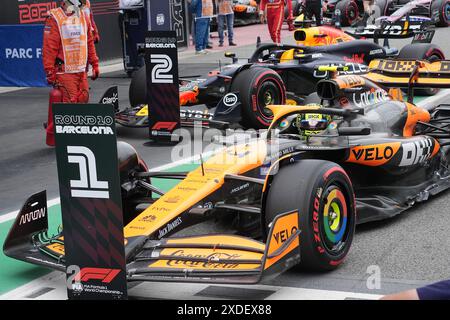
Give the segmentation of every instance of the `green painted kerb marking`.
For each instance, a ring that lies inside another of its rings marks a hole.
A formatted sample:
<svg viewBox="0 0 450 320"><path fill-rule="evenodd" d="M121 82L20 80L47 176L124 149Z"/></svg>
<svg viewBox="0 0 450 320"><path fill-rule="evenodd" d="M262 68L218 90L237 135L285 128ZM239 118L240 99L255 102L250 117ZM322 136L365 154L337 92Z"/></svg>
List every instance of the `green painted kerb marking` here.
<svg viewBox="0 0 450 320"><path fill-rule="evenodd" d="M50 269L40 267L13 259L5 256L2 249L0 252L0 295L19 287L46 274L51 273ZM55 234L59 225L61 225L61 209L60 205L55 205L48 208L49 230L49 234ZM180 180L164 179L152 179L153 184L160 189L166 191L174 187ZM2 247L6 237L14 221L12 220L0 224L0 243ZM166 171L169 172L191 171L198 167L199 163L192 163L178 166Z"/></svg>

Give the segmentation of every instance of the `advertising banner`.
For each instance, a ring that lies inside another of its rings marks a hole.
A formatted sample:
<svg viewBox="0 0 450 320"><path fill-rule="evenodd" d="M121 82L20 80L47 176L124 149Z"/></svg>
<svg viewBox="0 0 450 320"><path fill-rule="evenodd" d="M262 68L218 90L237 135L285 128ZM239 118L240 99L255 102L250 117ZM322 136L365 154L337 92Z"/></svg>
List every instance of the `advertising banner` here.
<svg viewBox="0 0 450 320"><path fill-rule="evenodd" d="M40 87L47 86L47 83L43 67L42 58L43 25L0 25L0 86L29 87Z"/></svg>
<svg viewBox="0 0 450 320"><path fill-rule="evenodd" d="M56 150L65 250L68 299L127 299L126 273L120 181L118 167L117 147L113 105L99 104L54 104L53 111L55 128Z"/></svg>
<svg viewBox="0 0 450 320"><path fill-rule="evenodd" d="M163 142L170 142L173 132L180 127L180 114L179 91L177 40L175 31L148 31L145 41L145 59L147 79L147 100L150 114L149 121L150 139Z"/></svg>
<svg viewBox="0 0 450 320"><path fill-rule="evenodd" d="M188 39L189 35L188 28L189 30L187 15L187 5L185 0L171 0L171 30L175 31L176 33L178 47L188 47Z"/></svg>

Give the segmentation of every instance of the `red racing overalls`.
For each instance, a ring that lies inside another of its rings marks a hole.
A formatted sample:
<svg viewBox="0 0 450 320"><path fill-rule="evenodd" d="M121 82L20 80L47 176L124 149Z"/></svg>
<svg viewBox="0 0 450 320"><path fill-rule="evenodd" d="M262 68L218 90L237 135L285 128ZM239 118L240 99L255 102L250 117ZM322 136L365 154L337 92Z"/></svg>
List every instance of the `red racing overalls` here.
<svg viewBox="0 0 450 320"><path fill-rule="evenodd" d="M267 9L267 22L269 30L270 35L273 42L277 43L281 43L281 31L284 20L284 16L285 0L261 0L260 6L260 10L263 11ZM292 0L287 0L288 10L289 8L289 15L288 22L291 26L292 20Z"/></svg>

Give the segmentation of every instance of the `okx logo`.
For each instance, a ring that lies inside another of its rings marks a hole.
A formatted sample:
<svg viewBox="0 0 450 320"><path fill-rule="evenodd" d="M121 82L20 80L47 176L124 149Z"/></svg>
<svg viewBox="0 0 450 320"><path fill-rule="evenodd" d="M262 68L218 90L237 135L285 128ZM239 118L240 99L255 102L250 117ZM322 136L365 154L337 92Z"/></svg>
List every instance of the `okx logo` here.
<svg viewBox="0 0 450 320"><path fill-rule="evenodd" d="M67 146L68 162L78 164L79 170L79 180L70 180L71 193L72 197L85 198L98 198L109 199L109 185L107 181L99 181L97 173L96 159L94 153L89 148L81 146Z"/></svg>

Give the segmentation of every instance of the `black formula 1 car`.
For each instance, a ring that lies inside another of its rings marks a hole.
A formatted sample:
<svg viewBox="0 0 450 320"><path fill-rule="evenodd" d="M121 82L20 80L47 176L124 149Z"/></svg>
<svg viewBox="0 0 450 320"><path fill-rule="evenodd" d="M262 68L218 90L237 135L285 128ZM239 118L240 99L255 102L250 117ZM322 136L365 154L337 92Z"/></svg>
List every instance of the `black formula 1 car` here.
<svg viewBox="0 0 450 320"><path fill-rule="evenodd" d="M356 224L391 217L450 187L450 106L440 105L424 109L399 98L397 87L409 88L409 99L417 87L450 87L450 61L433 62L406 60L375 60L370 63L371 72L365 75L336 75L339 70L345 71L346 67L317 67L321 71L329 71L331 76L318 82L317 91L322 103L302 106L270 106L274 116L270 129L264 134L242 143L232 142L222 147L192 172L149 172L132 147L124 143L119 143L120 174L121 178L127 275L129 281L182 281L232 283L255 283L297 265L318 271L333 270L342 264L351 246ZM24 205L6 239L2 249L7 256L61 271L65 270L64 234L47 235L47 214L30 215L45 209L45 194L41 193L30 198ZM193 226L213 220L223 225L219 234L199 234ZM152 185L151 178L179 179L180 183L165 193ZM94 238L85 241L98 241Z"/></svg>
<svg viewBox="0 0 450 320"><path fill-rule="evenodd" d="M416 43L407 45L400 50L380 45L369 40L358 40L341 30L325 26L326 27L297 29L294 34L296 40L303 44L295 45L259 44L250 59L238 59L232 52L225 55L232 59L232 63L211 71L205 79L189 81L185 79L180 87L180 106L187 106L205 104L210 110L222 102L224 96L231 95L232 101L239 95L239 103L223 106L212 115L212 119L223 122L238 123L247 128L268 128L273 117L272 111L266 107L272 104L300 104L309 95L315 92L317 82L327 76L328 72L317 72L316 65L344 65L348 67L347 75L367 72L367 65L374 59L393 57L412 59L426 59L432 61L444 59L444 54L436 45L425 43ZM136 72L130 84L129 95L131 109L126 109L125 117L136 118L136 113L146 106L146 69L143 68ZM393 37L412 37L417 30L411 28L414 24L401 24L402 30ZM381 28L382 32L375 32L379 38L391 37L392 33ZM363 36L370 37L365 32Z"/></svg>

